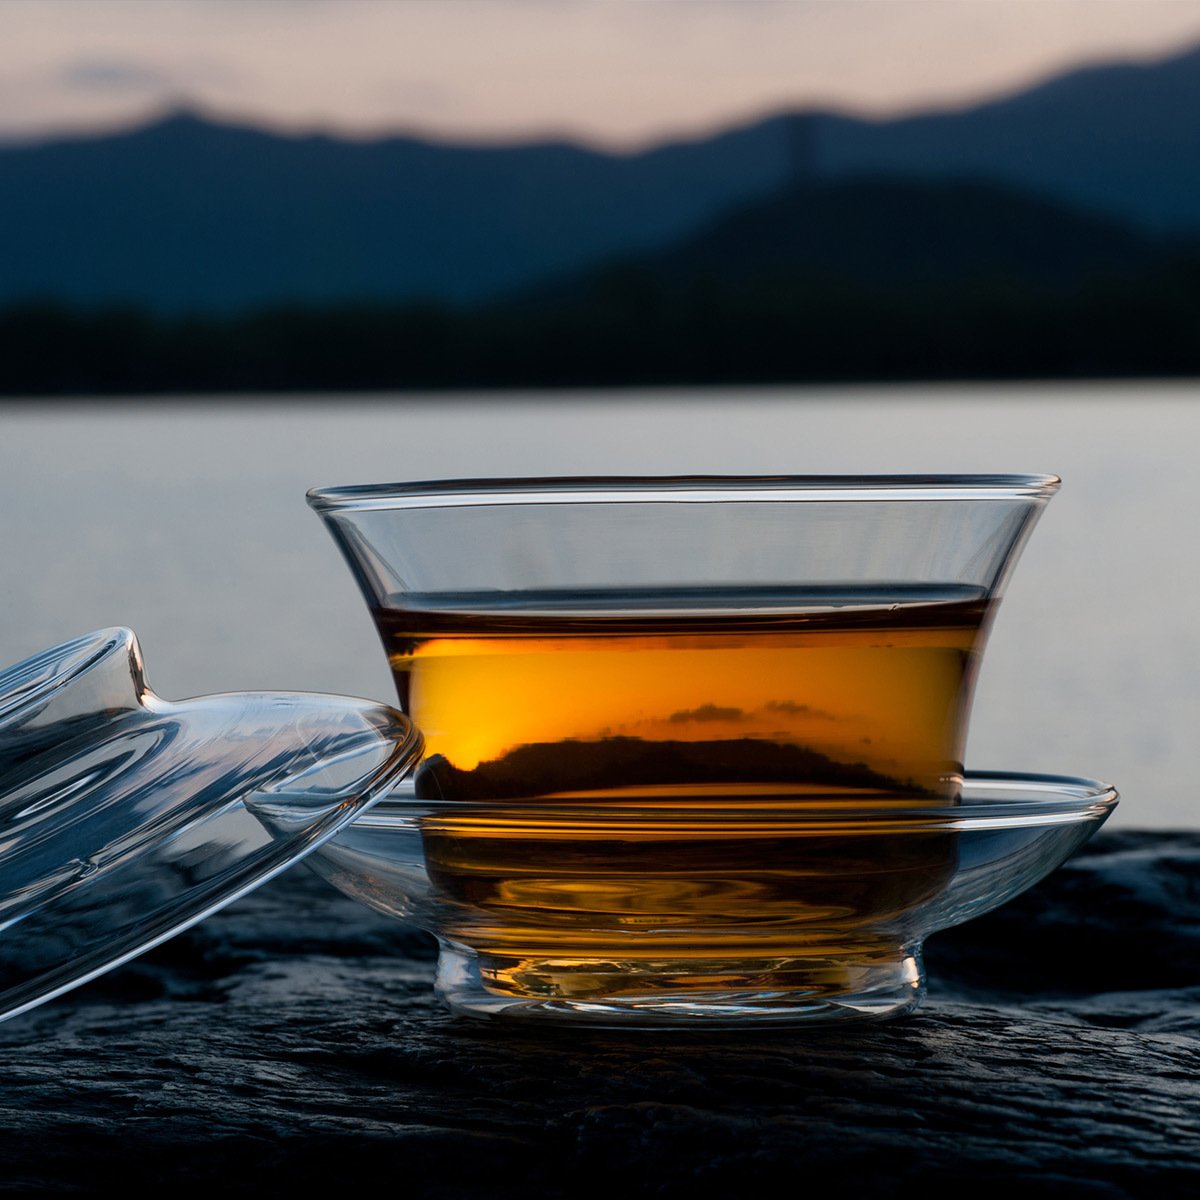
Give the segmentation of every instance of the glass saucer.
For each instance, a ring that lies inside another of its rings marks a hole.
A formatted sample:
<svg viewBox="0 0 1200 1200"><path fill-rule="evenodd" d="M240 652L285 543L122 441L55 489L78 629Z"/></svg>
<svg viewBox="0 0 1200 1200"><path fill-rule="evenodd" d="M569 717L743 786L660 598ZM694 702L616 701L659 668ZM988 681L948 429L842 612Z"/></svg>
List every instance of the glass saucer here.
<svg viewBox="0 0 1200 1200"><path fill-rule="evenodd" d="M215 695L169 704L147 688L137 638L127 629L109 629L60 645L0 673L0 1019L14 1016L97 976L193 925L308 854L391 788L420 753L420 738L404 716L380 704L329 695L248 693ZM247 807L252 801L287 810L269 832Z"/></svg>
<svg viewBox="0 0 1200 1200"><path fill-rule="evenodd" d="M441 941L437 988L449 1008L463 1016L581 1023L611 1027L800 1024L893 1017L915 1010L926 989L921 946L928 935L986 913L1030 887L1066 860L1105 820L1118 803L1115 788L1090 779L1005 773L967 774L958 805L908 808L891 803L731 805L633 800L603 805L542 800L482 804L418 799L408 779L378 805L321 847L308 863L340 890L372 907L423 926ZM283 828L286 806L259 814L269 826Z"/></svg>

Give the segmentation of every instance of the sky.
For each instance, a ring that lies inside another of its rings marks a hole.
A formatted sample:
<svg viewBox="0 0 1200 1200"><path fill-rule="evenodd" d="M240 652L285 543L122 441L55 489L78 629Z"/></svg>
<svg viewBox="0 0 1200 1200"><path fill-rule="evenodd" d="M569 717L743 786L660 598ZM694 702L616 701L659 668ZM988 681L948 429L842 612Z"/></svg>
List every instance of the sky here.
<svg viewBox="0 0 1200 1200"><path fill-rule="evenodd" d="M786 108L820 106L877 115L957 105L1023 88L1068 66L1112 59L1152 59L1200 42L1200 0L0 0L0 138L133 125L171 108L190 106L221 117L292 130L321 130L363 136L402 131L458 140L518 140L551 135L622 149L705 132Z"/></svg>

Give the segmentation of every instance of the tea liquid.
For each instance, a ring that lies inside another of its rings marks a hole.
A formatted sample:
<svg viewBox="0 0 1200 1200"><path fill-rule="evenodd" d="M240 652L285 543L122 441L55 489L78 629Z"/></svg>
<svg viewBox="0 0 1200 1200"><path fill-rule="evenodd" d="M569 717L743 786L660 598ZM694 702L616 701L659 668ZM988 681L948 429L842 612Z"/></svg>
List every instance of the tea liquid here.
<svg viewBox="0 0 1200 1200"><path fill-rule="evenodd" d="M886 803L950 805L958 799L965 720L988 614L977 593L887 588L886 592L728 593L713 613L713 593L637 596L637 612L614 595L522 595L519 609L487 596L438 597L437 608L415 595L376 615L403 707L426 737L426 757L414 781L419 797L462 804L442 807L423 824L428 870L442 898L464 915L455 936L495 957L492 985L504 991L578 995L606 987L589 959L696 962L700 976L725 975L725 957L758 957L754 986L784 986L797 961L849 948L859 928L891 918L938 891L954 867L954 846L943 836L814 836L803 820L804 809ZM674 967L660 986L689 988Z"/></svg>
<svg viewBox="0 0 1200 1200"><path fill-rule="evenodd" d="M406 597L409 606L375 613L403 707L426 738L426 759L417 781L419 794L439 800L489 801L532 797L702 799L886 796L953 802L960 782L965 718L986 610L980 599L889 590L887 604L868 594L731 595L735 611L695 611L712 593L640 597L637 613L604 611L620 598L524 594L519 611L482 596L456 597L454 607L420 607L420 597Z"/></svg>

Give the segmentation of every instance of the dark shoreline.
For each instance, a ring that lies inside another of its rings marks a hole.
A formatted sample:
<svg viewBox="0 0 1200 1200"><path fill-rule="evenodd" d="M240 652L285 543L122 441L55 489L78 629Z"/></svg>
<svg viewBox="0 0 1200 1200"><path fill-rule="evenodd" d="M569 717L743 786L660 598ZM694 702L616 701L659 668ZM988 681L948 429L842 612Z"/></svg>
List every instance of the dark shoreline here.
<svg viewBox="0 0 1200 1200"><path fill-rule="evenodd" d="M281 307L233 315L165 316L134 308L77 308L35 301L0 310L0 396L112 396L292 392L422 392L769 385L1180 378L1200 376L1200 258L1189 258L1143 275L1098 280L1064 292L999 281L892 292L821 280L787 280L679 291L635 275L535 305L514 301L479 307L375 303Z"/></svg>

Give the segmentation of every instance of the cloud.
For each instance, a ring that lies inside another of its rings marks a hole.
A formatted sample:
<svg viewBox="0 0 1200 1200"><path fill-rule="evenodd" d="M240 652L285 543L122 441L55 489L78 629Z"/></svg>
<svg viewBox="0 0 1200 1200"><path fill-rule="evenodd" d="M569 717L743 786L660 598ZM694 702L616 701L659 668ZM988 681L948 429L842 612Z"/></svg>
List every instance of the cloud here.
<svg viewBox="0 0 1200 1200"><path fill-rule="evenodd" d="M136 58L88 56L72 59L57 71L57 82L60 87L79 93L118 95L142 95L184 90L208 84L228 84L235 81L235 73L222 63L206 59L190 59L165 67Z"/></svg>
<svg viewBox="0 0 1200 1200"><path fill-rule="evenodd" d="M796 716L802 716L817 719L831 720L836 719L834 714L828 711L805 704L786 700L782 701L770 701L766 706L767 711Z"/></svg>
<svg viewBox="0 0 1200 1200"><path fill-rule="evenodd" d="M671 723L680 724L693 722L740 721L745 719L745 714L742 709L735 707L722 707L712 704L706 704L694 709L677 711L671 714L668 719Z"/></svg>
<svg viewBox="0 0 1200 1200"><path fill-rule="evenodd" d="M65 65L59 73L61 83L68 88L79 91L126 92L157 91L172 85L172 81L160 70L154 67L130 60L93 58L76 59Z"/></svg>

